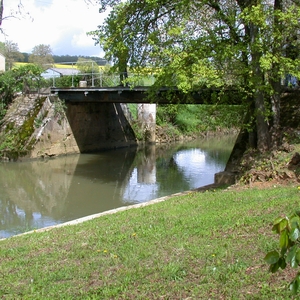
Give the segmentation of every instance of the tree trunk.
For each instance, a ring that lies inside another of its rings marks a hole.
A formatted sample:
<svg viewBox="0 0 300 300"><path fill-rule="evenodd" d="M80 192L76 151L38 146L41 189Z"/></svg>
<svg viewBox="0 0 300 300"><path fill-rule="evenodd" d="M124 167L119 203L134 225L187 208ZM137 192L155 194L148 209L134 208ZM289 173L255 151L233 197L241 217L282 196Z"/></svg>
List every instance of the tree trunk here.
<svg viewBox="0 0 300 300"><path fill-rule="evenodd" d="M281 86L280 81L275 82L275 80L272 84L274 90L274 94L271 97L272 117L272 124L270 129L271 143L272 144L271 148L276 149L281 144L282 138L282 134L280 128L280 103L281 95L280 90L281 92Z"/></svg>
<svg viewBox="0 0 300 300"><path fill-rule="evenodd" d="M266 116L265 112L266 112L264 101L264 96L262 91L261 90L257 90L255 94L255 98L256 120L257 142L257 148L259 152L264 152L269 150L270 148L270 136L268 123L266 121Z"/></svg>
<svg viewBox="0 0 300 300"><path fill-rule="evenodd" d="M259 50L256 45L259 33L258 31L258 27L251 22L249 25L251 55L252 59L252 67L253 83L255 87L254 99L256 118L257 145L257 150L260 152L264 152L269 150L271 145L270 138L269 127L267 122L266 113L265 100L264 93L262 88L264 83L263 73L260 66L260 62L261 54Z"/></svg>
<svg viewBox="0 0 300 300"><path fill-rule="evenodd" d="M126 83L126 80L128 77L127 64L124 68L120 69L120 85L128 86L128 83Z"/></svg>
<svg viewBox="0 0 300 300"><path fill-rule="evenodd" d="M271 138L272 148L276 149L280 144L282 139L280 127L280 108L281 86L281 79L279 73L279 68L280 68L278 63L274 62L273 64L271 78L271 85L275 93L271 96L272 118L272 124L270 132ZM280 32L283 30L281 22L277 14L274 14L274 30ZM280 45L273 48L273 56L280 56L282 51L282 46L283 40L278 40L275 44ZM274 11L279 10L277 11L282 11L283 7L282 0L274 0Z"/></svg>
<svg viewBox="0 0 300 300"><path fill-rule="evenodd" d="M5 0L0 0L0 27L2 25L3 15L4 8L4 4L3 1Z"/></svg>

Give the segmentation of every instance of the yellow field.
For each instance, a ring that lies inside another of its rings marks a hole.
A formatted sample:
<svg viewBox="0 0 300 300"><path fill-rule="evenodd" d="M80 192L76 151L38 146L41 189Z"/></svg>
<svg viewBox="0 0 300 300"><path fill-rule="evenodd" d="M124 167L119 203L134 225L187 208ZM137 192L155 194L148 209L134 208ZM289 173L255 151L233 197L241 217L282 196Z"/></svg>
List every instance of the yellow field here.
<svg viewBox="0 0 300 300"><path fill-rule="evenodd" d="M72 65L68 64L52 64L54 65L49 65L49 68L72 68ZM28 64L30 63L22 62L18 62L14 63L14 66L17 67L23 66ZM77 68L76 63L74 63L73 66L73 68Z"/></svg>
<svg viewBox="0 0 300 300"><path fill-rule="evenodd" d="M74 63L72 67L72 64L54 64L50 66L49 64L49 68L73 68L78 69L76 63ZM14 66L18 68L18 67L23 66L28 64L30 63L22 62L17 62L13 64L15 65ZM103 71L107 70L107 66L98 66L99 70Z"/></svg>

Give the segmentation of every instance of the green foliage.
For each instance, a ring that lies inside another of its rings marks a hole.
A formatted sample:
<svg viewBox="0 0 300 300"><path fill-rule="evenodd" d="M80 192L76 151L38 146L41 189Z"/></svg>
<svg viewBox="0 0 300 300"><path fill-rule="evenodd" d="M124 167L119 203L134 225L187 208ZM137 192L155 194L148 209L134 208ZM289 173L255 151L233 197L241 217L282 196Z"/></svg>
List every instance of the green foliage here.
<svg viewBox="0 0 300 300"><path fill-rule="evenodd" d="M52 56L52 51L50 45L38 44L40 45L37 45L33 48L32 53L29 57L29 62L37 65L45 69L54 63L54 60Z"/></svg>
<svg viewBox="0 0 300 300"><path fill-rule="evenodd" d="M86 74L98 73L99 72L99 68L96 62L90 59L86 59L81 57L79 57L77 63L76 62L77 69L79 69L81 73Z"/></svg>
<svg viewBox="0 0 300 300"><path fill-rule="evenodd" d="M56 78L55 79L55 87L62 88L66 87L67 88L74 86L75 87L79 85L79 81L83 79L81 78L83 77L76 75L72 76L64 76ZM48 79L48 82L47 86L53 86L53 79Z"/></svg>
<svg viewBox="0 0 300 300"><path fill-rule="evenodd" d="M64 100L62 100L58 98L54 101L54 113L56 117L63 117L67 108L66 104L65 104Z"/></svg>
<svg viewBox="0 0 300 300"><path fill-rule="evenodd" d="M13 100L16 93L22 92L27 93L34 89L35 91L40 85L41 79L40 75L42 71L42 69L34 65L25 65L27 66L22 66L0 74L0 97L1 101L0 110L0 118L4 116L7 107Z"/></svg>
<svg viewBox="0 0 300 300"><path fill-rule="evenodd" d="M35 90L39 88L41 84L41 75L42 69L36 65L28 64L11 70L0 74L0 90L1 108L0 106L1 111L0 115L4 115L4 112L7 107L12 101L14 97L15 93L22 92L27 93L31 90Z"/></svg>
<svg viewBox="0 0 300 300"><path fill-rule="evenodd" d="M169 136L173 137L176 136L194 134L202 133L208 131L215 131L221 129L226 129L239 128L243 114L243 108L240 106L216 105L215 106L211 105L177 104L170 104L168 105L157 105L156 124L159 126L164 128L164 132ZM128 104L129 110L133 119L133 123L131 124L138 140L142 138L143 134L137 121L138 118L137 113L137 104Z"/></svg>
<svg viewBox="0 0 300 300"><path fill-rule="evenodd" d="M279 250L274 250L267 253L264 259L270 266L269 270L273 273L277 272L280 269L285 269L287 265L295 269L299 268L300 262L300 212L298 211L289 216L279 217L274 221L273 225L272 230L279 235ZM298 272L296 276L290 284L290 290L295 294L299 291L300 283L300 272Z"/></svg>
<svg viewBox="0 0 300 300"><path fill-rule="evenodd" d="M133 121L131 125L132 128L134 132L135 136L138 141L140 141L144 140L144 132L140 125L137 121Z"/></svg>
<svg viewBox="0 0 300 300"><path fill-rule="evenodd" d="M16 130L11 130L6 136L4 141L1 141L0 146L0 151L4 151L2 150L9 151L15 151L15 138L17 133Z"/></svg>
<svg viewBox="0 0 300 300"><path fill-rule="evenodd" d="M13 68L13 64L17 61L21 61L24 59L24 55L23 54L19 52L18 44L7 40L2 46L2 48L0 44L0 52L4 55L6 59L5 62L6 66L6 70L10 70Z"/></svg>
<svg viewBox="0 0 300 300"><path fill-rule="evenodd" d="M131 115L135 121L136 119L137 121L137 104L132 103L128 103L127 105Z"/></svg>
<svg viewBox="0 0 300 300"><path fill-rule="evenodd" d="M1 241L1 275L0 296L5 299L144 299L235 299L291 299L290 291L283 289L280 280L273 277L262 268L261 253L269 244L269 236L261 233L269 222L282 210L299 202L299 195L289 188L278 187L273 189L260 190L256 189L226 190L219 189L203 192L188 192L155 204L101 216L88 221L71 226L65 226L10 238ZM4 170L1 175L6 176Z"/></svg>
<svg viewBox="0 0 300 300"><path fill-rule="evenodd" d="M8 104L12 102L14 95L14 93L18 91L19 90L16 84L15 83L15 79L12 72L6 72L0 74L0 91L1 107L1 111L5 110Z"/></svg>
<svg viewBox="0 0 300 300"><path fill-rule="evenodd" d="M239 128L243 114L242 111L242 107L238 106L220 105L212 106L214 105L196 105L190 104L180 105L182 104L175 105L157 105L157 116L156 120L158 125L162 126L166 124L173 125L183 134L188 134L209 131L214 131L218 129Z"/></svg>
<svg viewBox="0 0 300 300"><path fill-rule="evenodd" d="M171 105L157 105L157 114L156 119L157 125L162 125L168 123L175 124L176 120L177 112L178 114L179 105L169 104Z"/></svg>
<svg viewBox="0 0 300 300"><path fill-rule="evenodd" d="M41 116L37 118L34 120L34 127L37 128L41 127L41 126L43 123L43 116Z"/></svg>
<svg viewBox="0 0 300 300"><path fill-rule="evenodd" d="M217 1L213 0L203 1L189 1L185 0L173 1L112 1L101 1L104 9L112 6L112 10L102 26L90 33L105 51L106 58L112 62L115 69L121 72L125 72L127 64L136 69L152 68L156 76L155 86L158 88L162 86L176 87L185 94L203 87L233 87L246 93L248 97L244 110L248 110L252 104L251 114L256 120L249 124L250 128L257 135L257 148L262 152L269 150L274 144L278 144L282 141L272 140L277 134L270 134L279 130L280 112L279 101L273 101L280 93L280 84L283 77L288 73L300 78L299 67L299 42L297 36L299 30L300 4L295 1Z"/></svg>
<svg viewBox="0 0 300 300"><path fill-rule="evenodd" d="M44 97L42 98L37 98L33 109L29 111L24 122L21 127L16 127L14 123L7 124L4 133L0 137L0 151L6 153L6 155L14 159L16 159L26 153L34 145L35 139L31 138L35 128L42 126L43 116L38 116L46 98Z"/></svg>

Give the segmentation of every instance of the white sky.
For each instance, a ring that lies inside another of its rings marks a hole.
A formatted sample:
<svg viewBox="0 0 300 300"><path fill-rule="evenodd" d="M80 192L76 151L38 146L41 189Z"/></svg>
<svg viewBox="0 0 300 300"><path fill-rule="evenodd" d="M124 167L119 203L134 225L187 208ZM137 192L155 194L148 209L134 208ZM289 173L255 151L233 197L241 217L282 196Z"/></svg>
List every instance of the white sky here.
<svg viewBox="0 0 300 300"><path fill-rule="evenodd" d="M7 36L0 34L0 41L8 40L18 44L20 52L24 52L31 53L34 46L41 44L50 45L54 55L72 55L95 56L103 57L104 53L101 50L99 45L95 46L92 37L85 34L89 31L96 30L98 25L101 25L105 17L104 15L99 13L99 6L88 5L84 0L21 0L24 10L29 13L29 17L11 18L5 19L2 24L2 28ZM20 0L4 0L4 17L10 14L12 10L17 11Z"/></svg>

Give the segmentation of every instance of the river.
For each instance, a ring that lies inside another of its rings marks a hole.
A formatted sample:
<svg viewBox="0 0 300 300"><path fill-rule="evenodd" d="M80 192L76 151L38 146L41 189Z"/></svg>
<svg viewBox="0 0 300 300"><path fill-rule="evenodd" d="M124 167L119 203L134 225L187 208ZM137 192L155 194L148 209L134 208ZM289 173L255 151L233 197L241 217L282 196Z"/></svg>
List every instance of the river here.
<svg viewBox="0 0 300 300"><path fill-rule="evenodd" d="M235 140L236 136L224 136L219 138L214 137L170 145L157 146L153 145L141 150L134 148L126 148L91 154L70 155L49 159L18 162L0 163L0 239L8 237L31 230L59 224L82 217L120 207L144 202L164 196L201 187L214 182L214 174L224 170Z"/></svg>

